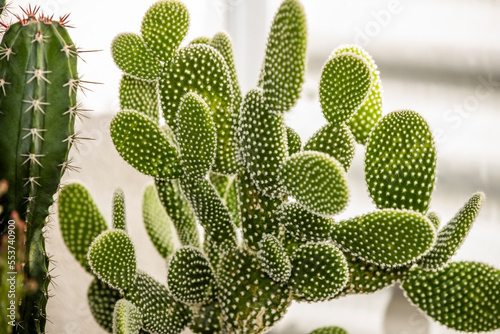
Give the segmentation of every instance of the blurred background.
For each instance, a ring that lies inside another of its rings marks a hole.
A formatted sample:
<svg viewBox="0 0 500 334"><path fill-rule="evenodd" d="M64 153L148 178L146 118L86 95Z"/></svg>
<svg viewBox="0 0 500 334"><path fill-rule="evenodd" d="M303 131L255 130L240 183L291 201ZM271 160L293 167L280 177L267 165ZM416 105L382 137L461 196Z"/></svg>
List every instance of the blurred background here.
<svg viewBox="0 0 500 334"><path fill-rule="evenodd" d="M372 55L379 67L384 91L384 114L400 109L415 110L426 118L434 132L438 153L438 181L431 209L438 212L444 222L448 221L473 192L481 190L487 194L487 200L477 222L455 259L478 260L500 267L500 43L500 0L424 0L418 1L388 0L309 0L303 0L309 27L307 75L301 101L286 115L287 123L296 130L305 142L325 121L320 110L318 99L318 85L321 68L333 49L342 44L359 44ZM113 62L109 51L112 38L120 32L139 32L142 15L154 1L99 0L35 0L31 1L14 1L14 5L38 4L45 12L60 15L71 13L71 35L77 46L86 49L103 51L85 54L78 70L84 79L103 83L89 87L92 91L80 96L80 101L92 111L89 118L79 125L83 136L95 139L79 145L79 151L73 150L74 162L81 167L80 172L67 174L64 181L79 181L87 186L105 217L110 221L112 191L119 186L125 191L129 231L137 247L139 266L164 283L166 279L166 269L163 261L153 248L142 225L141 212L142 192L151 179L140 174L124 162L116 153L109 137L109 122L119 110L118 87L121 74ZM351 296L322 304L293 304L288 313L271 333L305 333L323 325L340 325L352 333L454 333L429 320L406 302L398 288L389 288L368 296ZM280 0L183 0L191 13L191 26L185 43L198 36L210 36L223 29L233 37L236 61L243 93L255 86L263 56L268 29ZM56 287L48 307L50 324L47 333L103 333L93 319L87 306L86 291L91 278L72 257L64 245L56 222L51 231L48 249L55 257ZM346 217L368 212L374 208L367 194L363 172L363 147L358 146L355 160L349 174L352 197L351 204L341 216Z"/></svg>

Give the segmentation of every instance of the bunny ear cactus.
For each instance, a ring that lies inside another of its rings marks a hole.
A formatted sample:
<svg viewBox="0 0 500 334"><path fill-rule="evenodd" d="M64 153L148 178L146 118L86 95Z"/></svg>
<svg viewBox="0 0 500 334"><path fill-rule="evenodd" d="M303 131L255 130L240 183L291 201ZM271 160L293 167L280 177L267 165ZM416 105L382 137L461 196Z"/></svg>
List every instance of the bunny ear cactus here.
<svg viewBox="0 0 500 334"><path fill-rule="evenodd" d="M44 229L54 195L58 190L61 177L67 169L73 168L68 158L68 153L72 145L80 139L74 130L74 120L82 111L76 100L76 95L82 84L77 72L77 64L78 52L66 29L66 18L54 22L48 16L38 13L38 8L29 8L24 11L24 15L19 17L19 22L4 26L5 32L0 43L0 148L0 179L4 179L8 182L10 191L0 200L5 207L2 217L1 233L5 231L8 214L15 210L27 224L26 245L26 257L24 261L24 271L27 278L37 283L37 290L33 293L27 294L21 304L21 313L24 320L22 332L44 332L46 320L46 304L49 297L48 289L51 276L48 268L50 262L45 249ZM2 11L5 3L1 3Z"/></svg>
<svg viewBox="0 0 500 334"><path fill-rule="evenodd" d="M382 118L381 81L376 65L368 53L357 46L343 46L334 50L322 69L318 98L327 123L302 145L301 137L286 124L284 115L298 101L304 79L307 29L303 7L297 0L283 0L271 26L258 84L243 97L239 86L231 40L226 33L196 39L180 48L190 20L185 6L174 0L155 3L144 16L140 34L121 34L113 41L113 58L124 74L120 87L121 110L111 123L111 137L118 152L132 167L154 178L154 185L147 186L143 199L143 221L150 239L167 264L166 287L138 268L132 241L126 232L123 196L117 191L113 207L114 229L108 229L88 194L77 187L79 199L61 198L61 225L68 247L96 278L89 291L89 302L96 320L107 330L122 333L142 332L174 334L188 326L195 333L266 333L284 315L291 302L320 302L351 294L372 293L398 282L402 284L411 300L432 317L450 327L468 331L498 329L497 270L483 264L450 262L478 213L484 195L476 193L450 222L439 230L439 217L428 210L435 181L436 150L427 122L413 111L396 111ZM377 210L343 220L335 218L349 203L347 176L354 157L356 143L366 145L365 172L369 192ZM456 300L442 300L440 290L451 288L447 280L459 281ZM346 333L338 327L324 327L312 333ZM70 210L78 210L82 217L75 219ZM176 238L182 247L175 250ZM67 226L72 218L76 226ZM88 232L88 238L78 234Z"/></svg>

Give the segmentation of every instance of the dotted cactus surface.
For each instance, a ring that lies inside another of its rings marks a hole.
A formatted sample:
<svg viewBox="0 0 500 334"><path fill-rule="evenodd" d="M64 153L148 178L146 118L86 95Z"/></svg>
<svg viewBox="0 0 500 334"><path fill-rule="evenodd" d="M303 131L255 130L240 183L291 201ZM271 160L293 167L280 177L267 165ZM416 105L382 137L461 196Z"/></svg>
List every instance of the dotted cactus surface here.
<svg viewBox="0 0 500 334"><path fill-rule="evenodd" d="M370 195L378 208L390 208L415 210L423 213L427 211L434 186L436 177L436 151L432 134L426 121L414 111L402 110L393 112L383 117L373 130L368 141L365 158L365 175Z"/></svg>
<svg viewBox="0 0 500 334"><path fill-rule="evenodd" d="M239 228L241 227L241 214L239 210L239 195L237 191L237 179L235 176L230 182L227 190L223 198L223 202L228 208L229 212L236 227Z"/></svg>
<svg viewBox="0 0 500 334"><path fill-rule="evenodd" d="M113 316L113 334L138 334L140 329L142 325L142 315L137 307L125 299L120 299L115 305Z"/></svg>
<svg viewBox="0 0 500 334"><path fill-rule="evenodd" d="M137 279L136 283L131 290L127 292L125 298L133 303L141 312L143 316L143 330L149 333L164 334L179 334L188 324L191 320L191 312L188 307L175 301L169 293L166 287L155 280L143 271L139 270L137 274Z"/></svg>
<svg viewBox="0 0 500 334"><path fill-rule="evenodd" d="M292 256L292 274L290 280L290 284L294 292L294 296L297 300L311 302L325 301L333 298L346 286L349 276L349 268L345 257L341 251L331 243L321 242L323 243L308 243L297 248Z"/></svg>
<svg viewBox="0 0 500 334"><path fill-rule="evenodd" d="M158 195L154 186L150 185L146 189L143 196L142 212L145 228L153 244L162 257L165 259L170 255L174 253L175 246L174 242L173 233L174 233L171 220L167 215L159 200Z"/></svg>
<svg viewBox="0 0 500 334"><path fill-rule="evenodd" d="M436 212L430 212L425 216L431 221L433 225L437 232L439 230L441 222L441 220L439 216Z"/></svg>
<svg viewBox="0 0 500 334"><path fill-rule="evenodd" d="M195 213L200 223L205 230L206 234L210 236L211 240L216 244L220 251L225 251L233 249L236 245L236 231L227 207L222 202L222 200L215 189L210 182L205 179L197 180L192 180L185 177L180 180L182 190Z"/></svg>
<svg viewBox="0 0 500 334"><path fill-rule="evenodd" d="M226 325L226 330L231 333L265 333L278 321L282 318L291 302L290 289L271 280L262 269L256 257L242 250L238 250L226 254L222 258L217 271L218 275L219 288L218 298L221 306L223 318Z"/></svg>
<svg viewBox="0 0 500 334"><path fill-rule="evenodd" d="M338 126L350 119L355 112L357 112L368 96L372 83L372 77L370 71L370 66L364 58L353 53L346 53L338 54L333 53L323 67L320 80L319 95L323 114L328 122Z"/></svg>
<svg viewBox="0 0 500 334"><path fill-rule="evenodd" d="M155 184L158 196L163 206L175 227L178 237L182 245L191 245L195 247L200 247L200 238L196 222L196 218L187 200L181 190L178 180L163 180L155 179Z"/></svg>
<svg viewBox="0 0 500 334"><path fill-rule="evenodd" d="M372 85L366 100L359 109L346 123L349 127L356 141L361 144L365 144L371 131L382 116L382 87L380 78L380 74L372 57L365 50L358 46L352 45L354 46L344 46L337 48L334 52L335 54L350 53L358 55L364 58L370 66L370 71L372 78Z"/></svg>
<svg viewBox="0 0 500 334"><path fill-rule="evenodd" d="M276 237L272 235L265 235L260 243L259 251L257 255L259 260L260 260L263 271L267 273L270 278L277 282L286 283L290 277L291 273L291 264L290 259L284 248Z"/></svg>
<svg viewBox="0 0 500 334"><path fill-rule="evenodd" d="M277 215L280 223L297 241L305 242L310 241L325 241L330 240L333 226L336 222L332 219L317 215L310 212L297 203L287 203L282 205Z"/></svg>
<svg viewBox="0 0 500 334"><path fill-rule="evenodd" d="M401 281L407 275L409 268L408 266L396 267L381 267L356 258L347 253L346 256L349 268L349 281L346 286L341 292L340 296L355 294L367 294L375 292L384 288L390 286L396 282Z"/></svg>
<svg viewBox="0 0 500 334"><path fill-rule="evenodd" d="M193 310L193 320L188 327L195 333L200 334L222 334L224 326L222 319L221 311L219 302L215 300L215 301L201 306Z"/></svg>
<svg viewBox="0 0 500 334"><path fill-rule="evenodd" d="M288 155L287 136L287 132L283 116L269 112L264 103L263 92L261 89L253 89L245 96L240 113L239 124L240 153L245 162L255 187L264 195L273 198L282 197L285 190L278 179L278 170L281 164Z"/></svg>
<svg viewBox="0 0 500 334"><path fill-rule="evenodd" d="M150 51L141 36L131 33L123 33L116 36L113 41L111 50L114 61L119 68L126 74L137 79L152 81L156 80L160 77L161 69L161 64L158 60Z"/></svg>
<svg viewBox="0 0 500 334"><path fill-rule="evenodd" d="M173 0L161 0L152 5L146 12L142 21L141 31L144 41L153 55L162 62L168 63L173 57L175 52L186 35L189 25L189 14L186 8L182 2Z"/></svg>
<svg viewBox="0 0 500 334"><path fill-rule="evenodd" d="M91 272L90 268L88 264L87 255L90 245L94 239L108 228L105 221L89 193L85 187L77 183L70 183L61 190L59 197L58 212L60 227L64 242L77 261L89 272Z"/></svg>
<svg viewBox="0 0 500 334"><path fill-rule="evenodd" d="M302 148L302 144L300 136L299 136L295 130L287 126L286 129L287 133L288 153L289 156L294 154L300 152Z"/></svg>
<svg viewBox="0 0 500 334"><path fill-rule="evenodd" d="M216 49L223 57L228 67L231 79L233 89L234 97L234 108L235 112L239 112L242 98L242 94L239 85L236 68L232 43L230 36L223 32L218 32L220 33L215 34L208 44Z"/></svg>
<svg viewBox="0 0 500 334"><path fill-rule="evenodd" d="M305 151L293 155L284 161L279 172L280 179L289 194L294 197L301 204L311 212L324 215L333 215L343 210L347 203L349 194L348 190L345 170L339 162L325 153L310 151Z"/></svg>
<svg viewBox="0 0 500 334"><path fill-rule="evenodd" d="M418 264L425 269L432 270L439 269L446 265L454 255L465 239L480 210L485 198L484 193L475 193L460 210L438 233L436 243L428 253L419 260Z"/></svg>
<svg viewBox="0 0 500 334"><path fill-rule="evenodd" d="M170 142L165 134L153 120L142 114L134 111L122 111L112 120L110 130L114 146L122 158L137 170L144 174L164 179L176 178L180 176L181 170L180 161L176 149Z"/></svg>
<svg viewBox="0 0 500 334"><path fill-rule="evenodd" d="M345 329L338 327L334 326L330 326L328 327L324 327L314 330L308 334L348 334L348 333Z"/></svg>
<svg viewBox="0 0 500 334"><path fill-rule="evenodd" d="M124 74L120 82L119 93L119 97L121 110L133 110L144 114L152 119L158 124L159 120L159 109L158 86L158 81L150 82L133 78L133 77Z"/></svg>
<svg viewBox="0 0 500 334"><path fill-rule="evenodd" d="M413 262L430 250L436 239L436 232L430 221L424 216L418 213L407 210L386 209L357 217L341 222L333 227L332 238L344 250L349 252L354 256L362 260L381 266L401 266Z"/></svg>
<svg viewBox="0 0 500 334"><path fill-rule="evenodd" d="M432 318L450 328L463 332L485 332L500 329L500 270L485 264L474 262L453 262L440 271L430 271L417 267L411 269L409 277L403 281L403 287L409 299Z"/></svg>
<svg viewBox="0 0 500 334"><path fill-rule="evenodd" d="M298 99L301 92L304 79L306 57L307 35L306 19L303 7L299 1L295 0L284 0L274 18L268 38L265 57L260 76L259 85L264 91L264 104L268 110L278 113L288 111L295 103Z"/></svg>
<svg viewBox="0 0 500 334"><path fill-rule="evenodd" d="M126 222L125 201L125 197L122 189L118 187L115 191L113 195L112 212L112 225L114 229L120 229L126 231Z"/></svg>
<svg viewBox="0 0 500 334"><path fill-rule="evenodd" d="M276 217L276 213L279 206L283 203L283 199L272 199L260 194L253 184L250 176L247 171L243 171L238 175L237 182L237 189L239 196L239 209L241 213L241 224L243 236L247 246L254 251L258 251L258 244L261 240L264 234L268 234L279 235L279 224Z"/></svg>
<svg viewBox="0 0 500 334"><path fill-rule="evenodd" d="M95 278L91 283L88 289L87 296L88 303L91 313L96 321L102 328L111 333L113 330L113 314L116 302L122 298L120 292L110 287L105 283Z"/></svg>
<svg viewBox="0 0 500 334"><path fill-rule="evenodd" d="M88 255L89 264L93 272L100 280L105 282L112 287L122 291L130 289L134 285L136 277L136 264L135 249L129 236L123 230L112 230L101 233L91 244Z"/></svg>
<svg viewBox="0 0 500 334"><path fill-rule="evenodd" d="M173 256L169 264L167 278L167 285L170 292L177 301L190 305L196 305L205 304L213 300L214 294L215 278L214 273L208 260L205 256L199 249L189 246L185 246L177 251Z"/></svg>
<svg viewBox="0 0 500 334"><path fill-rule="evenodd" d="M349 128L344 124L340 125L334 124L326 124L311 137L304 146L304 151L316 151L326 153L340 162L346 171L349 170L355 151L355 140Z"/></svg>
<svg viewBox="0 0 500 334"><path fill-rule="evenodd" d="M160 81L160 89L163 114L167 124L174 130L176 126L175 122L181 100L185 93L191 91L196 93L203 98L211 110L217 133L217 156L214 171L223 174L233 174L237 173L238 163L236 146L236 112L234 108L234 95L229 70L221 54L212 47L202 44L193 44L179 50L163 74Z"/></svg>
<svg viewBox="0 0 500 334"><path fill-rule="evenodd" d="M180 157L184 173L190 177L196 179L204 178L213 165L215 161L217 141L215 126L209 108L202 98L195 93L188 93L182 98L176 122L175 132L180 151Z"/></svg>

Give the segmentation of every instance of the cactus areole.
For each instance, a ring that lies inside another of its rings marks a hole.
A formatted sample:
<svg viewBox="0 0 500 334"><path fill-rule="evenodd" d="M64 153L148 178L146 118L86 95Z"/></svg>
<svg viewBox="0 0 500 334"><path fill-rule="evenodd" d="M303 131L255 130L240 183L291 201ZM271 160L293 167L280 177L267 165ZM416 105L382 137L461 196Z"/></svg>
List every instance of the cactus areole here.
<svg viewBox="0 0 500 334"><path fill-rule="evenodd" d="M37 283L23 299L20 308L22 323L18 328L18 332L33 333L44 332L46 317L45 307L49 296L49 283L51 278L48 268L50 262L45 250L44 229L54 195L58 189L61 176L71 166L68 157L69 149L78 138L74 131L74 121L79 112L76 100L76 93L80 85L77 73L77 51L65 27L67 16L58 21L38 13L38 9L29 7L17 22L7 27L0 44L0 153L0 179L6 179L9 185L9 191L1 200L5 209L2 216L2 232L11 212L15 210L27 223L26 240L26 257L24 261L25 276Z"/></svg>

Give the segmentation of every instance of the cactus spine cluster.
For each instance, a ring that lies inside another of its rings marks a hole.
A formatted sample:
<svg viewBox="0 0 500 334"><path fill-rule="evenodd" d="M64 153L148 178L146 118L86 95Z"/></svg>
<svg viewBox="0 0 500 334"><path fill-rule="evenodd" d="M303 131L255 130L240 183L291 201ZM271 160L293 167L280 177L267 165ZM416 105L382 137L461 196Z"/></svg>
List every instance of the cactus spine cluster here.
<svg viewBox="0 0 500 334"><path fill-rule="evenodd" d="M49 283L51 279L49 268L49 258L46 254L44 233L50 206L53 202L53 196L58 189L61 177L67 169L71 167L68 157L69 149L78 138L74 130L74 121L79 112L76 97L80 82L77 72L77 50L66 29L66 17L57 22L48 17L37 13L39 9L29 7L16 23L6 27L0 46L0 153L0 178L8 182L9 190L1 199L4 210L1 217L2 223L2 235L6 230L7 221L11 212L17 212L26 223L25 259L23 261L25 278L34 282L34 291L26 294L20 305L21 324L16 328L19 333L45 333L46 313L46 304L49 297Z"/></svg>
<svg viewBox="0 0 500 334"><path fill-rule="evenodd" d="M89 306L97 322L109 332L175 334L187 326L195 333L266 333L282 318L292 301L309 302L332 300L348 294L370 293L401 281L409 299L437 321L459 331L490 331L500 327L499 283L500 270L476 262L450 262L468 232L485 198L482 193L475 194L451 222L438 230L439 218L428 210L436 177L436 150L427 122L414 111L399 110L382 117L381 80L373 59L358 46L343 46L333 51L323 68L319 85L319 99L327 123L303 145L298 135L286 125L284 115L298 100L304 79L307 26L303 9L298 0L284 0L273 20L267 44L266 54L257 86L243 96L239 88L230 38L224 33L196 39L184 47L179 47L188 29L189 18L186 8L176 0L162 0L153 5L144 16L140 34L121 34L113 41L112 52L116 64L124 73L120 89L121 109L111 123L111 137L120 156L139 171L155 179L144 193L143 211L144 225L155 247L167 263L166 285L159 283L138 267L133 240L126 232L123 197L118 191L113 204L113 226L109 229L83 185L73 183L62 190L59 211L62 233L69 250L95 278L88 291ZM355 143L366 145L365 172L369 193L378 208L373 212L342 221L334 217L348 205L349 191L346 177L354 155ZM347 333L339 327L324 327L311 333ZM441 298L452 286L454 298ZM175 250L175 232L182 246ZM198 223L204 229L203 238L197 232Z"/></svg>

